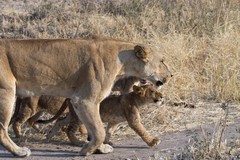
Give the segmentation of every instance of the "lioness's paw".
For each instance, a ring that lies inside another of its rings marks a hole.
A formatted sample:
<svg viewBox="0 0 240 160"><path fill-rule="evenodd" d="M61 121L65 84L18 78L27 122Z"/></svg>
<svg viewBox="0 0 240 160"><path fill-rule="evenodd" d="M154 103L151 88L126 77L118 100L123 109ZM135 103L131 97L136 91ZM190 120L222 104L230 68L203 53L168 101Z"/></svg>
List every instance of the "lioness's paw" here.
<svg viewBox="0 0 240 160"><path fill-rule="evenodd" d="M99 148L95 150L94 154L95 153L97 153L104 154L113 152L113 147L107 144L101 144ZM83 146L82 150L80 151L80 155L83 156L87 156L93 154L93 151L91 147L90 149L88 145L90 144L85 144L87 145Z"/></svg>
<svg viewBox="0 0 240 160"><path fill-rule="evenodd" d="M154 138L149 146L152 146L150 147L158 145L160 143L160 139L158 138Z"/></svg>
<svg viewBox="0 0 240 160"><path fill-rule="evenodd" d="M94 152L97 153L104 154L113 152L113 147L108 144L101 144L101 146Z"/></svg>
<svg viewBox="0 0 240 160"><path fill-rule="evenodd" d="M19 147L19 149L15 152L17 153L14 153L15 156L20 157L27 157L31 155L31 153L30 149L29 149L25 147Z"/></svg>

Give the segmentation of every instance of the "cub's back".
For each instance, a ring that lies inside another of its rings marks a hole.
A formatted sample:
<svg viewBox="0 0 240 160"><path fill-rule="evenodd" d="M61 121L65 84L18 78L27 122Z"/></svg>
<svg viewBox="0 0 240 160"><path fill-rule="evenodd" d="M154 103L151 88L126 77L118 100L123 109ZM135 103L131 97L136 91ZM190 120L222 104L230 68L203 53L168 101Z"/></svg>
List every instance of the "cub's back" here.
<svg viewBox="0 0 240 160"><path fill-rule="evenodd" d="M100 104L100 112L101 118L103 122L116 121L125 121L125 118L124 113L122 108L121 99L124 97L121 95L111 95L103 100Z"/></svg>

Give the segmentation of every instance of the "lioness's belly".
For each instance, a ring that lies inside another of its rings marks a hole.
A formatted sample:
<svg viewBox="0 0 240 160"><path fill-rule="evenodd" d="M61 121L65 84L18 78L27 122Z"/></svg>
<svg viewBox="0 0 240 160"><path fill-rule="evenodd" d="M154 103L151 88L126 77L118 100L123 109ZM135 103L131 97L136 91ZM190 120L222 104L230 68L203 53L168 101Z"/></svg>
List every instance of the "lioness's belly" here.
<svg viewBox="0 0 240 160"><path fill-rule="evenodd" d="M17 95L19 96L26 97L33 96L48 95L64 97L70 97L73 93L74 95L74 89L68 89L70 88L65 89L61 89L56 87L45 87L47 88L41 87L42 88L36 87L31 87L33 88L29 90L27 89L17 87L16 92Z"/></svg>

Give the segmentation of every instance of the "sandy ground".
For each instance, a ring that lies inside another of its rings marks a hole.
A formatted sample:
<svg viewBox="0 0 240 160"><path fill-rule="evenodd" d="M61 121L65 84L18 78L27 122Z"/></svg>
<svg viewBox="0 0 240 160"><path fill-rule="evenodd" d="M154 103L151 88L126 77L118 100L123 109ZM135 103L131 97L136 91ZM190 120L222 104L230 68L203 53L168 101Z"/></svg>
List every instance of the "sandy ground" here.
<svg viewBox="0 0 240 160"><path fill-rule="evenodd" d="M33 154L29 157L23 159L32 160L39 160L43 159L48 160L73 160L77 159L94 160L113 160L123 160L138 159L142 160L157 159L168 159L165 157L171 157L171 159L175 159L173 155L176 155L182 151L184 147L188 145L189 140L196 136L202 136L202 130L199 126L195 128L189 129L183 131L167 132L161 135L161 143L157 146L150 148L137 136L125 136L120 138L115 136L112 141L114 142L114 152L109 154L96 154L86 157L82 157L78 155L80 147L73 146L67 141L51 141L49 142L45 140L31 138L21 144L30 148ZM240 138L239 129L240 125L240 119L235 119L234 123L228 124L225 133L224 138L229 140L233 138L238 139ZM0 147L0 159L5 159L9 160L16 159L1 146ZM203 130L207 133L213 133L215 124L208 124L206 125L202 125Z"/></svg>
<svg viewBox="0 0 240 160"><path fill-rule="evenodd" d="M40 140L36 140L32 139L31 142L26 142L23 144L31 149L32 153L31 157L25 158L31 160L38 160L42 159L51 160L57 159L55 160L70 160L79 158L88 160L113 159L152 159L150 158L157 159L163 157L168 156L175 152L180 151L180 148L186 146L191 136L195 134L201 130L191 130L180 132L176 132L166 133L161 136L162 141L159 145L152 148L149 148L140 138L136 137L126 137L123 139L117 141L113 140L114 144L114 152L109 154L96 154L86 157L79 157L78 154L80 148L71 145L67 142L40 142ZM1 147L0 148L0 159L15 159L14 157Z"/></svg>
<svg viewBox="0 0 240 160"><path fill-rule="evenodd" d="M223 112L219 104L200 103L193 109L181 107L168 107L161 109L153 108L147 111L150 113L145 113L144 122L144 126L149 129L152 135L156 135L161 138L161 143L157 146L150 148L132 131L129 131L130 129L121 130L117 131L116 136L113 137L114 146L114 152L109 154L96 154L86 157L80 157L78 154L81 148L79 147L73 146L66 140L58 140L50 141L44 140L38 136L33 136L36 138L27 138L26 140L19 142L14 138L13 140L31 149L32 153L30 157L23 159L30 160L70 160L81 159L92 160L129 159L134 159L147 160L154 159L158 160L165 159L175 154L176 155L181 152L191 139L198 135L203 135L200 126L207 132L213 133L215 124L219 120L219 116ZM239 127L240 129L240 105L234 105L230 107L227 123L228 125L225 132L225 137L229 143L231 139L236 138L236 139L240 138ZM42 1L36 0L27 0L23 1L11 0L0 0L1 13L7 14L12 12L25 13L32 6ZM0 160L9 160L16 159L0 145ZM11 132L9 136L14 136ZM174 159L173 157L168 159Z"/></svg>
<svg viewBox="0 0 240 160"><path fill-rule="evenodd" d="M180 132L176 132L166 133L161 136L162 142L157 147L149 148L141 139L134 137L128 137L121 140L115 142L114 148L114 152L109 154L96 154L86 157L82 157L78 156L79 149L81 148L70 145L68 142L40 142L40 140L33 140L30 142L25 142L25 146L31 148L32 152L32 156L24 159L33 160L40 160L44 158L46 160L72 160L81 158L82 159L91 160L106 159L104 160L111 159L139 159L143 160L156 159L163 159L179 152L188 144L189 139L197 134L201 134L200 128L195 128L197 129L193 129ZM239 138L240 134L236 132L236 127L237 129L239 123L228 125L226 132L225 131L226 138L234 137ZM0 159L16 159L14 157L1 147L0 148ZM212 133L214 125L207 125L202 127ZM240 122L240 120L237 121Z"/></svg>

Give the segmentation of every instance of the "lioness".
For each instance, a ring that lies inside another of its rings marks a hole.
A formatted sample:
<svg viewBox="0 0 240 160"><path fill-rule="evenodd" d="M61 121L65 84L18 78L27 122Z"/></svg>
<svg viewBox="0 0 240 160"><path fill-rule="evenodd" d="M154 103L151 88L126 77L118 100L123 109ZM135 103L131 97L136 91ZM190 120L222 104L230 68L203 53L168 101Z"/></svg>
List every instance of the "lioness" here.
<svg viewBox="0 0 240 160"><path fill-rule="evenodd" d="M67 103L62 103L66 100L65 99L64 97L60 97L48 96L45 95L41 96L35 96L23 98L18 97L16 105L14 114L11 120L14 132L17 138L18 138L22 137L21 130L21 126L26 122L28 122L30 126L32 126L35 130L40 131L40 130L36 125L35 123L44 111L45 112L54 115L58 112L62 104L63 106L61 107L67 108ZM122 94L128 93L128 92L132 91L132 86L137 83L139 83L143 84L147 83L146 81L134 76L130 76L128 77L122 78L116 81L112 89L113 92L119 92ZM86 129L81 124L80 129L81 134L86 134ZM72 134L68 134L66 135L70 135Z"/></svg>
<svg viewBox="0 0 240 160"><path fill-rule="evenodd" d="M133 86L133 91L127 94L119 95L112 95L104 99L100 104L100 114L102 121L108 123L106 131L106 137L104 143L113 145L110 141L111 136L116 129L119 123L127 121L130 127L150 146L156 145L161 141L157 138L153 138L149 135L144 127L141 122L140 113L142 108L146 105L152 103L157 103L162 101L162 94L152 86L148 85L143 86ZM74 121L66 117L66 119L70 125L68 128L78 128L80 121ZM56 133L59 129L63 121L57 121L50 133ZM69 137L69 140L74 144L78 145L77 137ZM58 117L64 110L60 109L60 114L59 112ZM75 136L72 133L71 136ZM70 107L72 105L67 105ZM66 124L66 121L63 123ZM53 117L56 119L57 117Z"/></svg>
<svg viewBox="0 0 240 160"><path fill-rule="evenodd" d="M22 97L36 96L41 95L48 95L66 97L70 98L76 113L86 127L92 138L90 142L81 148L80 155L89 155L98 150L103 153L108 153L114 151L110 145L103 144L105 137L104 127L99 114L99 104L110 92L116 77L136 76L150 81L157 86L159 86L167 81L171 74L166 66L161 59L159 54L154 53L150 48L132 43L117 40L93 38L94 39L66 39L44 40L0 40L0 136L0 143L9 151L14 155L20 157L29 156L31 152L27 147L20 147L13 142L8 134L8 128L14 106L15 99L15 95Z"/></svg>

